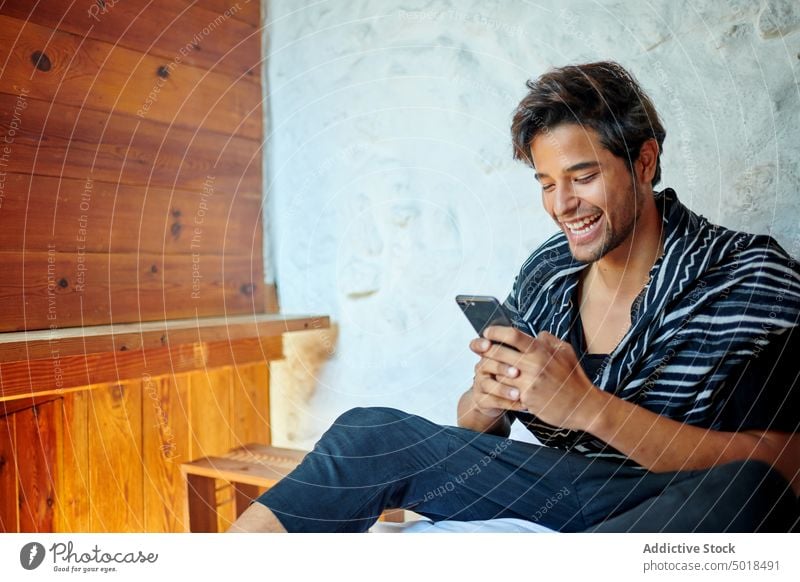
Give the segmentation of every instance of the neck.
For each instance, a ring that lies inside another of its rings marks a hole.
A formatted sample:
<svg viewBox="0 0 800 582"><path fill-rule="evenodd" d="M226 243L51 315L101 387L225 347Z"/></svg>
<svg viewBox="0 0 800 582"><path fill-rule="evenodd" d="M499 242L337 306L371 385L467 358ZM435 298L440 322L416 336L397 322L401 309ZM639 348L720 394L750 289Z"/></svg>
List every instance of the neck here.
<svg viewBox="0 0 800 582"><path fill-rule="evenodd" d="M652 192L643 196L644 205L633 232L626 241L591 265L587 278L620 295L637 295L648 281L651 268L662 253L662 218L655 203Z"/></svg>

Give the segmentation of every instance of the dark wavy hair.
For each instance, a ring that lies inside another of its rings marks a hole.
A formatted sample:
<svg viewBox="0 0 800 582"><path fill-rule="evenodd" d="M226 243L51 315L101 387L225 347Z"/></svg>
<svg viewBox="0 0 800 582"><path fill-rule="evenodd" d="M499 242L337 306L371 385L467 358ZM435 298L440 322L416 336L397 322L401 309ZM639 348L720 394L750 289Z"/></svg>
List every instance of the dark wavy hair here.
<svg viewBox="0 0 800 582"><path fill-rule="evenodd" d="M538 134L553 129L560 124L571 123L589 127L597 132L604 147L628 163L629 170L633 173L633 164L638 158L642 144L649 139L655 138L660 148L652 184L656 185L661 178L660 155L666 133L652 102L631 74L616 62L605 61L555 68L526 84L529 91L515 110L511 127L512 140L514 148L514 159L521 160L534 167L529 145Z"/></svg>

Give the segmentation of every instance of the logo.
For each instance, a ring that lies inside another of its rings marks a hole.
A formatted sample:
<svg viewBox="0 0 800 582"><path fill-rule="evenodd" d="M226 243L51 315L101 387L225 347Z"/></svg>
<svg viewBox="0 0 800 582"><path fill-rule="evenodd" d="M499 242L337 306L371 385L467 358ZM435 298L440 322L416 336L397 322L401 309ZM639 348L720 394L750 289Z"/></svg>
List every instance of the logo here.
<svg viewBox="0 0 800 582"><path fill-rule="evenodd" d="M20 552L20 562L23 568L27 570L33 570L40 566L44 559L46 554L44 546L42 544L35 542L30 542L23 546Z"/></svg>

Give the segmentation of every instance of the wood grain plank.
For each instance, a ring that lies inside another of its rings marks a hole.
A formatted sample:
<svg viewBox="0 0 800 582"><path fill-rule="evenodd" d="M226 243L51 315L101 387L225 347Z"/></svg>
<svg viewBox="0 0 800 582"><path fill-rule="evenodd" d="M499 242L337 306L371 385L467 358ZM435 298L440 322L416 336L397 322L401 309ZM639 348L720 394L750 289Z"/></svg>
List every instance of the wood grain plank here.
<svg viewBox="0 0 800 582"><path fill-rule="evenodd" d="M196 372L190 375L192 432L192 459L212 455L223 455L231 448L233 440L233 429L231 425L232 393L233 376L231 367L225 367ZM219 482L217 492L218 531L225 531L236 518L234 489Z"/></svg>
<svg viewBox="0 0 800 582"><path fill-rule="evenodd" d="M187 495L186 514L189 526L186 531L200 533L215 533L219 532L217 509L217 498L216 483L214 479L209 479L192 475L186 475L187 489Z"/></svg>
<svg viewBox="0 0 800 582"><path fill-rule="evenodd" d="M235 497L236 517L238 518L260 495L263 489L260 487L252 485L237 483L232 483L235 493Z"/></svg>
<svg viewBox="0 0 800 582"><path fill-rule="evenodd" d="M94 40L0 14L0 62L5 63L0 78L0 90L11 93L15 86L28 88L30 98L56 103L81 104L81 108L107 112L113 111L127 115L193 129L199 126L224 133L234 130L236 134L258 140L262 134L261 87L258 80L223 72L212 72L183 63L180 53L172 59L147 55L120 46ZM46 58L48 63L44 71L41 62Z"/></svg>
<svg viewBox="0 0 800 582"><path fill-rule="evenodd" d="M277 287L274 282L265 282L265 307L264 311L271 314L280 312L277 293Z"/></svg>
<svg viewBox="0 0 800 582"><path fill-rule="evenodd" d="M281 335L288 332L329 328L328 316L264 314L219 317L195 318L112 325L88 326L61 329L18 332L8 332L0 335L0 362L9 362L50 358L56 351L60 357L158 348L186 343L230 341L251 338L263 338Z"/></svg>
<svg viewBox="0 0 800 582"><path fill-rule="evenodd" d="M104 385L89 392L89 471L92 509L90 530L94 532L140 532L144 530L144 520L142 442L142 392L140 379L116 384Z"/></svg>
<svg viewBox="0 0 800 582"><path fill-rule="evenodd" d="M223 313L236 314L259 313L263 310L262 265L248 256L122 254L63 253L53 252L0 252L0 274L6 283L0 289L0 331L47 329L100 324L112 321L118 323L209 316Z"/></svg>
<svg viewBox="0 0 800 582"><path fill-rule="evenodd" d="M230 421L232 382L232 366L196 371L189 376L192 426L191 431L192 444L191 453L192 458L214 455L221 455L230 450L232 443L232 428Z"/></svg>
<svg viewBox="0 0 800 582"><path fill-rule="evenodd" d="M208 199L217 195L229 199L240 193L249 195L261 192L261 141L231 135L233 127L224 135L201 127L193 130L170 126L148 119L133 118L116 112L109 113L28 98L23 112L19 108L17 96L0 93L0 134L7 135L15 119L15 107L21 119L8 152L5 171L9 173L29 174L97 181L193 191L200 198Z"/></svg>
<svg viewBox="0 0 800 582"><path fill-rule="evenodd" d="M8 416L24 410L33 408L58 399L61 396L53 395L48 395L46 396L28 396L9 401L0 401L0 417Z"/></svg>
<svg viewBox="0 0 800 582"><path fill-rule="evenodd" d="M54 463L52 472L53 484L53 498L52 505L53 509L52 532L59 531L60 527L64 525L64 511L61 504L65 478L64 471L64 450L65 446L64 429L64 399L61 397L54 401L55 408L53 416L54 438Z"/></svg>
<svg viewBox="0 0 800 582"><path fill-rule="evenodd" d="M196 192L181 190L22 174L7 174L0 216L0 250L47 251L49 245L54 245L63 252L188 254L199 253L246 255L260 259L262 247L261 200L257 193L232 195L220 192L206 200L202 208Z"/></svg>
<svg viewBox="0 0 800 582"><path fill-rule="evenodd" d="M205 69L218 69L241 75L247 75L257 78L259 74L258 57L260 51L257 12L248 16L245 7L252 12L249 2L231 2L221 10L212 10L188 1L162 0L126 0L104 10L101 4L90 2L67 2L52 0L33 4L25 0L5 0L0 9L0 13L48 27L106 42L171 60L179 56L184 64ZM252 19L247 22L236 16Z"/></svg>
<svg viewBox="0 0 800 582"><path fill-rule="evenodd" d="M15 414L17 445L17 467L19 483L19 528L21 532L52 532L54 527L57 471L56 423L60 410L61 400L56 400L19 412Z"/></svg>
<svg viewBox="0 0 800 582"><path fill-rule="evenodd" d="M196 4L204 7L216 13L221 14L228 10L233 6L238 4L238 8L232 17L242 20L254 26L261 26L259 17L260 15L259 9L260 3L258 0L197 0Z"/></svg>
<svg viewBox="0 0 800 582"><path fill-rule="evenodd" d="M270 444L269 391L269 365L265 362L260 363L238 366L233 369L232 424L233 430L233 447L238 447L250 443Z"/></svg>
<svg viewBox="0 0 800 582"><path fill-rule="evenodd" d="M267 361L283 358L283 339L280 335L271 337L253 338L228 342L212 342L204 345L207 352L203 355L208 368L216 368L224 366L237 366L249 363Z"/></svg>
<svg viewBox="0 0 800 582"><path fill-rule="evenodd" d="M0 417L0 533L14 533L19 531L18 500L18 485L16 447L16 441L14 432L15 426L14 415Z"/></svg>
<svg viewBox="0 0 800 582"><path fill-rule="evenodd" d="M91 527L90 506L91 495L89 469L89 403L90 397L88 389L64 395L62 406L62 454L60 468L60 487L57 493L57 508L55 524L55 532L89 532Z"/></svg>
<svg viewBox="0 0 800 582"><path fill-rule="evenodd" d="M0 377L2 381L0 397L4 399L13 399L35 393L39 395L57 394L84 389L83 387L137 377L146 372L153 376L241 364L282 358L282 337L268 337L193 344L186 344L158 349L129 351L110 354L96 354L61 357L56 353L55 358L25 361L0 363Z"/></svg>
<svg viewBox="0 0 800 582"><path fill-rule="evenodd" d="M191 440L190 436L191 414L189 375L183 374L175 376L143 377L143 404L144 508L145 532L182 532L186 529L184 510L186 491L179 465L190 460Z"/></svg>

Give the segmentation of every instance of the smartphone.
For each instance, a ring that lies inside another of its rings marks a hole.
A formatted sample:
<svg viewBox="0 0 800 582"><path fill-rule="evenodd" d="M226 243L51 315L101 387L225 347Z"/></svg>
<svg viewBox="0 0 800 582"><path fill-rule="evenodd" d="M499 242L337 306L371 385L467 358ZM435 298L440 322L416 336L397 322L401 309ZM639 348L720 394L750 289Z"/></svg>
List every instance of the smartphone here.
<svg viewBox="0 0 800 582"><path fill-rule="evenodd" d="M483 333L486 328L493 325L502 326L513 327L513 324L500 303L497 298L490 296L458 295L455 300L479 336L483 337Z"/></svg>

